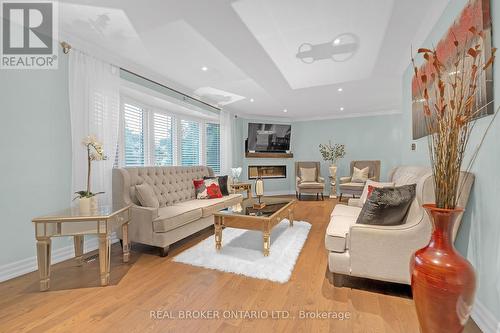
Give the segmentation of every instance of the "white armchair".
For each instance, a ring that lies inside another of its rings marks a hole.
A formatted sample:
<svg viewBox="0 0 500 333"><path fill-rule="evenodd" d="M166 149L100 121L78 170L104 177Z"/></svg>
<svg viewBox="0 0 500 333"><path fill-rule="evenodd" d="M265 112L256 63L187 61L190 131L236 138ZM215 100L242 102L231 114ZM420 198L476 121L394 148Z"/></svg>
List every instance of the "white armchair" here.
<svg viewBox="0 0 500 333"><path fill-rule="evenodd" d="M362 204L359 199L350 199L348 205L337 205L331 215L331 220L325 236L325 243L329 257L328 264L335 286L341 286L344 276L353 276L398 283L410 284L409 262L412 254L417 250L425 246L429 241L432 229L431 223L421 204L434 202L434 185L431 171L427 168L417 167L398 167L390 172L388 179L398 186L417 183L416 197L403 224L395 226L383 226L355 224L361 209ZM469 174L459 202L459 207L466 207L472 185L475 177ZM460 223L461 217L455 227L453 235L456 236ZM461 178L465 177L467 173L463 172Z"/></svg>

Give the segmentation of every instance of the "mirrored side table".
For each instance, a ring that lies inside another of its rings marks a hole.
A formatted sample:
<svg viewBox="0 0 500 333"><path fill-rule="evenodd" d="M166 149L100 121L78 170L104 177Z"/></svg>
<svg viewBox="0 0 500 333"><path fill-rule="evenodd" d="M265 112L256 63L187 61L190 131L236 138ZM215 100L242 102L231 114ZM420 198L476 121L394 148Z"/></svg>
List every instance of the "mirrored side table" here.
<svg viewBox="0 0 500 333"><path fill-rule="evenodd" d="M128 225L130 221L131 212L130 211L131 205L117 208L110 206L102 206L95 210L88 213L81 213L78 207L73 207L51 214L35 218L32 221L35 227L35 235L37 242L37 259L40 278L40 291L47 291L50 287L51 253L51 237L73 236L74 240L75 256L79 265L83 264L83 248L85 235L97 235L99 244L99 254L100 280L101 286L109 285L110 272L111 233L121 226L123 236L123 261L128 263L130 248L128 237Z"/></svg>

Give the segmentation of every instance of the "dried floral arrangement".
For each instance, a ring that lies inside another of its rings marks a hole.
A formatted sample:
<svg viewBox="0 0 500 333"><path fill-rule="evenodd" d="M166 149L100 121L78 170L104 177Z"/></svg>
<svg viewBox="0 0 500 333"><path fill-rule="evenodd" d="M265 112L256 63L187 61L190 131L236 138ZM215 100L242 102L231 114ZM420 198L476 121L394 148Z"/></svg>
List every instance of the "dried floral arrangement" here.
<svg viewBox="0 0 500 333"><path fill-rule="evenodd" d="M319 147L320 152L323 158L323 160L328 161L333 165L335 165L339 159L343 158L345 155L345 146L342 144L334 144L333 146L330 140L328 144L320 144Z"/></svg>
<svg viewBox="0 0 500 333"><path fill-rule="evenodd" d="M477 98L478 90L478 81L489 67L494 63L496 48L492 49L490 54L486 54L482 47L484 36L484 32L471 27L464 41L460 42L455 38L454 44L455 50L453 59L444 65L435 49L420 48L417 54L422 54L427 66L421 66L430 70L425 71L417 67L415 59L412 60L420 98L419 102L423 103L423 110L425 117L425 121L429 135L428 140L429 152L434 176L436 203L437 208L450 209L455 209L464 183L460 183L460 171L464 162L464 157L471 134L477 119L477 115L494 101L480 106ZM489 125L483 134L482 140L473 153L471 159L467 164L466 171L470 170L487 133L498 113L498 109L491 120Z"/></svg>

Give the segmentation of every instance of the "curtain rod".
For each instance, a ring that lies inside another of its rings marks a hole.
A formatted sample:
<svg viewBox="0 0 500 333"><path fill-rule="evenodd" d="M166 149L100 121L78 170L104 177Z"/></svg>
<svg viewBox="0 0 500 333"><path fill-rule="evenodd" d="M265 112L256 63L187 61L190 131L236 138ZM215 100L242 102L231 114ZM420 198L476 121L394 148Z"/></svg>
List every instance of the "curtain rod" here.
<svg viewBox="0 0 500 333"><path fill-rule="evenodd" d="M122 67L118 67L123 71L142 79L164 88L182 96L182 101L190 100L195 101L216 110L221 112L221 108L212 105L197 98L193 97L175 89L153 80ZM62 41L60 44L63 50L63 54L68 54L72 48L72 46L66 42Z"/></svg>

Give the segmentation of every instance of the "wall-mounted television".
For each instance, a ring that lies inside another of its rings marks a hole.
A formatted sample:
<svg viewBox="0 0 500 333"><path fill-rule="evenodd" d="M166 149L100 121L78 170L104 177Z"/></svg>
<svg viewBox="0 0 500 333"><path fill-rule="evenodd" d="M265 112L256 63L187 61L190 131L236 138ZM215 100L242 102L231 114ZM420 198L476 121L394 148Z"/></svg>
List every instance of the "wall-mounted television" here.
<svg viewBox="0 0 500 333"><path fill-rule="evenodd" d="M247 151L254 152L269 152L284 153L290 151L291 125L281 124L250 123L249 123L248 126L248 132Z"/></svg>

